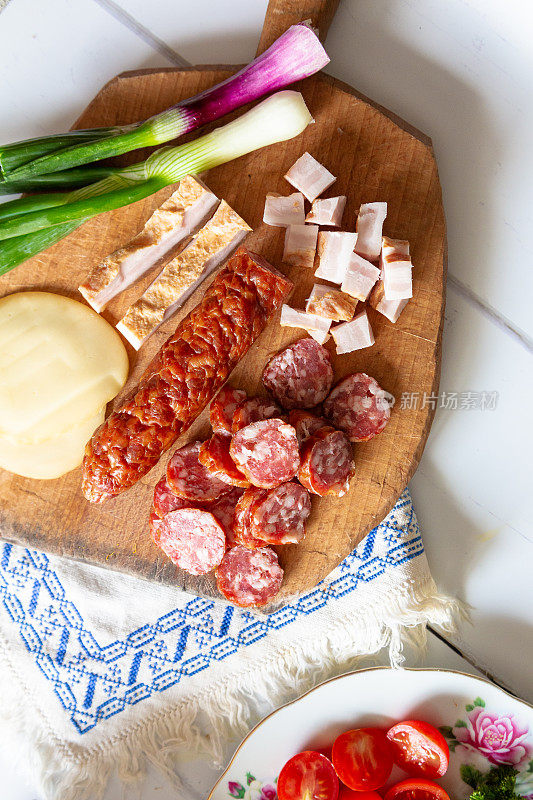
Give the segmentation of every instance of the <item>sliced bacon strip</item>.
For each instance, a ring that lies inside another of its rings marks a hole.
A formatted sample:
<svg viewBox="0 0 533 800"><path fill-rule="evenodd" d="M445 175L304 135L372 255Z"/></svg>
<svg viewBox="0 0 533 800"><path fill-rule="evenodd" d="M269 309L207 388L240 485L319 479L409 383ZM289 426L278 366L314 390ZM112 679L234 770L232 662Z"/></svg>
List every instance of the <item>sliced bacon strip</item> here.
<svg viewBox="0 0 533 800"><path fill-rule="evenodd" d="M341 290L352 297L362 302L366 301L373 287L380 277L380 270L368 261L355 253L352 253L344 279L341 286Z"/></svg>
<svg viewBox="0 0 533 800"><path fill-rule="evenodd" d="M318 230L318 226L305 224L299 225L291 225L287 227L284 241L283 262L290 265L303 268L313 268L317 242Z"/></svg>
<svg viewBox="0 0 533 800"><path fill-rule="evenodd" d="M356 316L352 321L344 323L331 329L331 334L335 341L337 354L343 354L366 348L371 346L376 342L365 310Z"/></svg>
<svg viewBox="0 0 533 800"><path fill-rule="evenodd" d="M306 312L325 317L334 321L350 321L353 317L357 304L357 300L338 290L322 284L314 284L311 294L306 305Z"/></svg>
<svg viewBox="0 0 533 800"><path fill-rule="evenodd" d="M241 546L236 546L227 551L216 571L217 586L221 594L229 601L244 608L251 607L263 606L273 599L280 589L283 578L283 570L279 564L277 554L269 547L254 550L250 550Z"/></svg>
<svg viewBox="0 0 533 800"><path fill-rule="evenodd" d="M337 284L341 284L344 278L349 265L350 259L357 241L357 234L349 232L325 231L320 231L318 235L317 253L319 265L315 272L315 276Z"/></svg>
<svg viewBox="0 0 533 800"><path fill-rule="evenodd" d="M356 253L371 261L379 259L380 254L383 223L387 215L387 203L383 202L361 204L356 222L357 240L355 248Z"/></svg>

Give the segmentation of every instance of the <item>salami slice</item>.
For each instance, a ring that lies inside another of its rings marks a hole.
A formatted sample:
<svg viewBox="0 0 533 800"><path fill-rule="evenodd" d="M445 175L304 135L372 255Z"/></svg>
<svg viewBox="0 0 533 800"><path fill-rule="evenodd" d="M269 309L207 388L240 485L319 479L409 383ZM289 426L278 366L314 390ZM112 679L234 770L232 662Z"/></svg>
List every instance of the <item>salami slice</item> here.
<svg viewBox="0 0 533 800"><path fill-rule="evenodd" d="M232 431L232 424L233 416L238 405L246 400L247 396L245 391L226 385L221 390L210 406L210 422L214 432L231 435Z"/></svg>
<svg viewBox="0 0 533 800"><path fill-rule="evenodd" d="M329 354L327 350L313 339L309 337L300 340L286 348L272 358L265 368L262 379L265 387L285 409L290 410L296 408L311 408L322 402L329 393L333 380L333 371Z"/></svg>
<svg viewBox="0 0 533 800"><path fill-rule="evenodd" d="M226 548L225 532L215 516L207 511L194 508L187 508L167 513L158 526L157 532L158 544L163 551L177 566L193 575L199 575L206 574L219 565L224 555Z"/></svg>
<svg viewBox="0 0 533 800"><path fill-rule="evenodd" d="M164 517L166 513L186 507L191 504L190 502L178 496L174 493L169 485L165 474L156 485L154 489L153 505L153 509L159 518Z"/></svg>
<svg viewBox="0 0 533 800"><path fill-rule="evenodd" d="M239 499L236 507L234 521L234 536L237 543L249 549L257 549L265 546L265 542L260 539L254 538L251 531L251 517L256 505L262 501L267 495L267 490L259 488L253 487L246 490Z"/></svg>
<svg viewBox="0 0 533 800"><path fill-rule="evenodd" d="M273 488L293 478L297 473L300 463L298 442L294 428L286 423L279 419L271 419L254 423L245 427L233 435L230 446L231 457L253 486L264 488Z"/></svg>
<svg viewBox="0 0 533 800"><path fill-rule="evenodd" d="M311 501L307 490L301 485L295 482L289 482L268 491L265 496L254 503L251 510L251 524L250 528L252 536L268 544L277 545L300 542L304 538L305 532L305 523L311 511Z"/></svg>
<svg viewBox="0 0 533 800"><path fill-rule="evenodd" d="M292 410L289 415L288 421L295 429L300 448L308 438L321 428L329 424L320 417L303 410Z"/></svg>
<svg viewBox="0 0 533 800"><path fill-rule="evenodd" d="M255 550L250 550L240 546L236 546L228 550L216 570L217 587L223 596L228 600L244 608L265 605L275 596L280 589L283 577L283 570L279 564L276 553L269 547Z"/></svg>
<svg viewBox="0 0 533 800"><path fill-rule="evenodd" d="M196 440L175 451L167 466L167 480L171 489L177 496L196 503L212 502L231 490L230 486L210 473L199 460L199 454L202 443Z"/></svg>
<svg viewBox="0 0 533 800"><path fill-rule="evenodd" d="M158 531L162 520L153 508L152 508L149 519L149 527L150 535L155 544L159 545L159 540Z"/></svg>
<svg viewBox="0 0 533 800"><path fill-rule="evenodd" d="M375 379L363 373L356 373L348 376L339 382L329 395L324 404L324 414L338 429L344 431L351 442L363 442L372 438L383 430L390 418L391 409L395 401L393 396L381 388Z"/></svg>
<svg viewBox="0 0 533 800"><path fill-rule="evenodd" d="M348 491L350 481L354 473L354 465L352 449L348 437L342 432L328 426L320 429L305 442L302 449L302 462L298 474L299 481L310 491L320 496L331 495L341 497Z"/></svg>
<svg viewBox="0 0 533 800"><path fill-rule="evenodd" d="M267 419L276 418L280 417L283 413L281 408L275 404L272 400L259 397L255 397L246 400L238 405L233 417L232 428L232 432L235 433L250 424Z"/></svg>
<svg viewBox="0 0 533 800"><path fill-rule="evenodd" d="M209 510L216 518L224 530L226 535L226 547L232 547L236 542L234 531L235 514L238 502L243 493L243 489L234 487L229 493L223 496L209 506Z"/></svg>
<svg viewBox="0 0 533 800"><path fill-rule="evenodd" d="M235 486L245 488L250 485L249 481L237 467L230 455L229 449L230 445L230 438L226 434L216 433L210 439L201 445L199 453L199 458L200 462L209 472L212 475L225 483Z"/></svg>

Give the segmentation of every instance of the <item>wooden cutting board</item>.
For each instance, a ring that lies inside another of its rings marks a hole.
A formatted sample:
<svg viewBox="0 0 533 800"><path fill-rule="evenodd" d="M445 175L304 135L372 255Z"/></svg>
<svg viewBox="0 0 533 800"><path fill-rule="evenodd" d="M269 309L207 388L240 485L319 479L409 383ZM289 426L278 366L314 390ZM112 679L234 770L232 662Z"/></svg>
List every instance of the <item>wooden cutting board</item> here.
<svg viewBox="0 0 533 800"><path fill-rule="evenodd" d="M291 190L282 175L306 149L338 177L329 194L347 194L343 228L354 231L356 212L361 202L388 201L388 215L383 229L388 236L410 240L414 268L414 296L395 326L372 309L368 310L377 343L371 348L334 359L336 379L355 371L365 371L399 399L385 431L370 442L356 445L357 476L348 495L341 499L315 498L306 541L279 549L286 576L278 601L310 588L325 577L390 510L415 471L424 448L434 413L430 405L402 409L401 393L434 394L438 389L445 285L445 224L438 173L429 138L336 79L321 73L297 85L317 122L295 139L243 157L204 176L211 189L234 207L255 230L245 242L278 267L281 263L284 230L262 225L265 193L275 191L286 194ZM166 466L168 455L143 480L122 495L97 507L85 501L80 491L80 469L54 481L31 481L0 470L0 531L4 539L184 588L205 596L217 595L212 577L194 578L177 570L150 540L147 526L153 488ZM0 296L26 289L48 290L81 300L76 288L94 264L133 236L156 207L173 191L170 187L149 199L93 219L61 242L0 279ZM124 73L106 84L74 126L80 128L129 123L147 117L228 77L236 67L209 66L188 70L166 69ZM271 0L259 48L263 50L292 23L311 18L324 39L337 3L310 0L293 5L289 13L283 0ZM275 319L234 372L231 381L251 393L261 392L260 374L269 357L303 333L281 328ZM123 393L129 392L156 351L203 294L208 281L191 298L184 309L158 331L138 353L128 346L132 372ZM152 279L153 273L118 299L103 314L113 325ZM301 308L313 282L313 272L283 267L296 286L291 305ZM180 442L208 435L205 412ZM144 159L145 153L135 153L122 162Z"/></svg>

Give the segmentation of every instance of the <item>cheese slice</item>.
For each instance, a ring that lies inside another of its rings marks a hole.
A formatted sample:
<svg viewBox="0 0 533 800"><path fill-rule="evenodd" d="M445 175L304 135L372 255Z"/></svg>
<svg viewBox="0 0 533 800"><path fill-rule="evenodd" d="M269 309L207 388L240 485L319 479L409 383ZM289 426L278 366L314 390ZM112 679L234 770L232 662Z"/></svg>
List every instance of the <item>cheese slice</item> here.
<svg viewBox="0 0 533 800"><path fill-rule="evenodd" d="M107 322L84 304L59 295L43 292L19 292L0 299L0 434L26 444L42 442L64 433L92 416L117 394L124 384L128 373L128 356L118 334Z"/></svg>
<svg viewBox="0 0 533 800"><path fill-rule="evenodd" d="M213 213L219 201L217 197L199 180L187 175L180 183L178 188L160 207L155 210L140 232L126 245L108 256L92 270L84 283L77 288L91 306L99 312L118 294L130 286L147 272L166 255L185 245L190 237Z"/></svg>
<svg viewBox="0 0 533 800"><path fill-rule="evenodd" d="M57 478L79 466L82 462L86 444L96 429L105 420L105 406L94 415L59 435L40 442L29 444L22 443L10 437L0 436L0 467L21 476L34 479L48 480Z"/></svg>
<svg viewBox="0 0 533 800"><path fill-rule="evenodd" d="M167 264L141 297L130 307L117 325L118 329L137 350L149 336L185 302L199 284L203 280L232 253L251 229L243 219L223 200L214 215L204 226L185 249Z"/></svg>

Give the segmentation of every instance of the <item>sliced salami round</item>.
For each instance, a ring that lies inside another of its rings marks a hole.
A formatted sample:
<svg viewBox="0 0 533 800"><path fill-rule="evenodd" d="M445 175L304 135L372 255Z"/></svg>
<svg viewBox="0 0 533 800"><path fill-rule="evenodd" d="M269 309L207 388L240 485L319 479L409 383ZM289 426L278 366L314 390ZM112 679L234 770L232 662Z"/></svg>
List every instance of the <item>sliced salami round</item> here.
<svg viewBox="0 0 533 800"><path fill-rule="evenodd" d="M348 376L339 382L329 395L324 404L324 414L338 429L344 431L351 442L363 442L372 438L383 430L390 418L391 410L395 400L391 394L382 389L375 379L363 373L356 373Z"/></svg>
<svg viewBox="0 0 533 800"><path fill-rule="evenodd" d="M320 429L307 440L302 449L302 462L298 474L299 481L310 491L320 496L331 495L341 497L348 491L350 481L354 473L354 464L352 448L348 438L344 433L329 426Z"/></svg>
<svg viewBox="0 0 533 800"><path fill-rule="evenodd" d="M159 539L158 532L162 519L156 512L152 507L149 519L149 529L150 535L155 544L159 545Z"/></svg>
<svg viewBox="0 0 533 800"><path fill-rule="evenodd" d="M243 489L234 487L229 493L223 496L209 506L209 510L217 519L226 533L226 547L232 547L236 542L234 531L235 514L238 502L243 493Z"/></svg>
<svg viewBox="0 0 533 800"><path fill-rule="evenodd" d="M158 544L163 551L177 566L193 575L201 575L209 572L221 563L226 547L225 533L219 522L211 512L194 508L186 508L168 513L160 522L157 532Z"/></svg>
<svg viewBox="0 0 533 800"><path fill-rule="evenodd" d="M196 440L175 451L167 466L167 480L171 489L177 496L196 503L212 502L231 490L230 484L220 480L209 472L199 460L199 454L202 443Z"/></svg>
<svg viewBox="0 0 533 800"><path fill-rule="evenodd" d="M300 463L298 442L294 428L286 423L279 419L270 419L257 422L247 426L233 435L230 446L231 457L253 486L264 488L273 488L293 478L297 473Z"/></svg>
<svg viewBox="0 0 533 800"><path fill-rule="evenodd" d="M249 549L256 549L266 546L263 540L254 538L251 531L251 516L256 506L267 494L267 490L259 488L253 487L246 490L239 499L236 507L234 521L234 536L237 543Z"/></svg>
<svg viewBox="0 0 533 800"><path fill-rule="evenodd" d="M301 410L292 410L289 415L288 421L295 429L300 448L306 440L318 430L328 424L324 419L307 411Z"/></svg>
<svg viewBox="0 0 533 800"><path fill-rule="evenodd" d="M253 550L240 546L236 546L227 551L216 571L217 586L220 592L226 599L243 608L266 605L277 594L281 586L283 577L283 570L279 564L277 554L269 547Z"/></svg>
<svg viewBox="0 0 533 800"><path fill-rule="evenodd" d="M311 511L311 499L306 489L297 482L289 482L268 491L264 497L254 503L250 513L251 521L250 531L253 537L268 544L277 545L300 542L304 538L305 532L305 523Z"/></svg>
<svg viewBox="0 0 533 800"><path fill-rule="evenodd" d="M225 434L219 433L215 433L212 437L201 445L199 453L199 461L209 472L212 475L225 483L235 486L245 488L251 484L244 475L237 467L230 455L229 449L230 445L230 437Z"/></svg>
<svg viewBox="0 0 533 800"><path fill-rule="evenodd" d="M153 509L159 518L164 517L166 513L186 507L191 503L178 496L174 493L169 485L165 474L156 485L154 489L153 505Z"/></svg>
<svg viewBox="0 0 533 800"><path fill-rule="evenodd" d="M210 409L210 422L214 432L229 435L232 433L232 424L233 416L238 405L246 400L247 395L245 391L226 385L220 391L211 404Z"/></svg>
<svg viewBox="0 0 533 800"><path fill-rule="evenodd" d="M235 433L248 425L258 421L274 418L278 418L283 414L282 409L271 400L259 397L255 397L246 400L238 405L233 416L232 427L232 432Z"/></svg>
<svg viewBox="0 0 533 800"><path fill-rule="evenodd" d="M333 371L329 354L327 350L313 339L309 337L300 340L286 348L273 357L264 369L262 380L265 387L285 409L289 410L297 408L311 408L322 402L329 393L333 380Z"/></svg>

